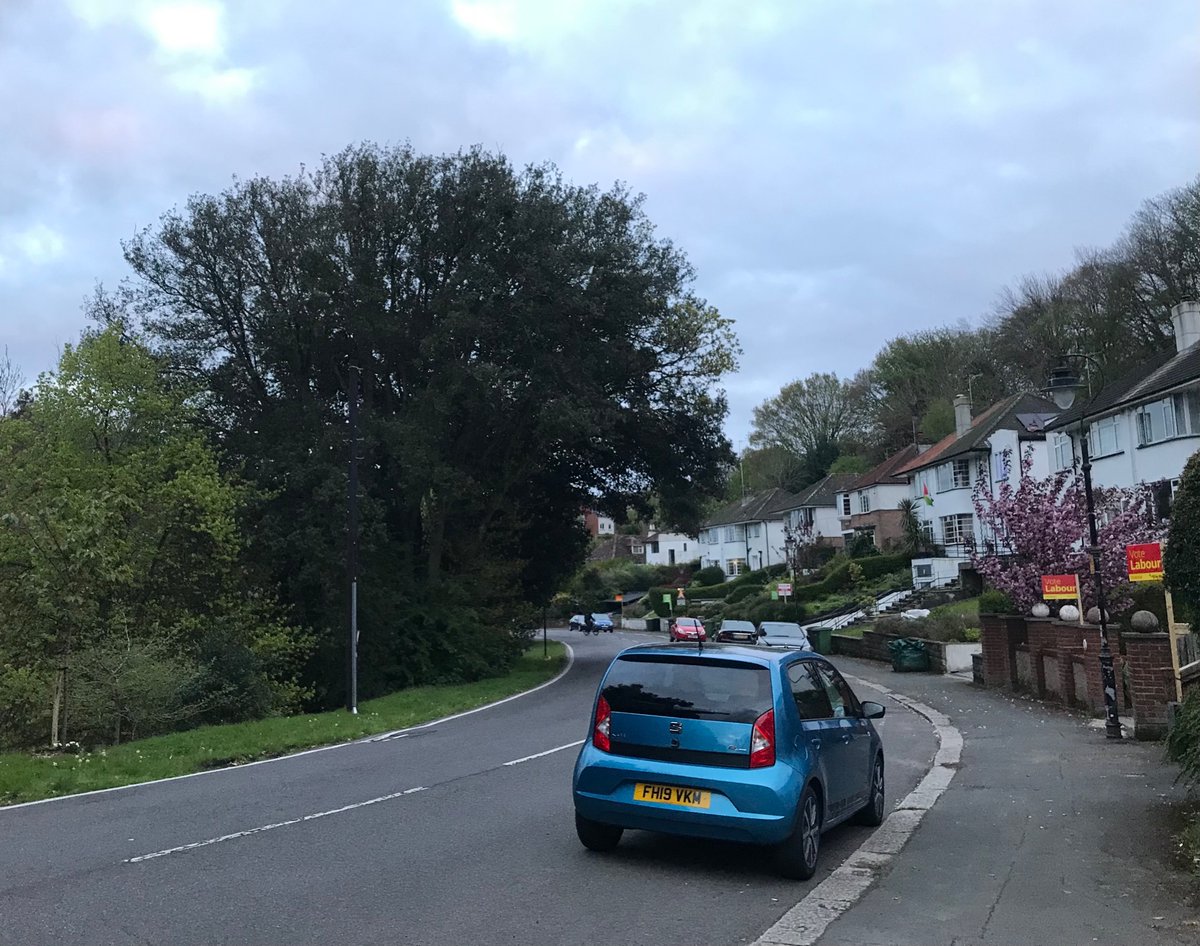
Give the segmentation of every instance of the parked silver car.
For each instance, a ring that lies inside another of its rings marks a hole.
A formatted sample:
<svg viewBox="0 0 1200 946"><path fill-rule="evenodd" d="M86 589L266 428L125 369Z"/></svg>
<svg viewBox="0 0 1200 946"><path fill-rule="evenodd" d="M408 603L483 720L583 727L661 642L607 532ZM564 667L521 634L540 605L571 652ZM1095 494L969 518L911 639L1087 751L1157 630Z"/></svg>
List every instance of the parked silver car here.
<svg viewBox="0 0 1200 946"><path fill-rule="evenodd" d="M809 651L813 650L805 631L799 624L792 622L762 622L759 626L759 643L765 646L790 648Z"/></svg>

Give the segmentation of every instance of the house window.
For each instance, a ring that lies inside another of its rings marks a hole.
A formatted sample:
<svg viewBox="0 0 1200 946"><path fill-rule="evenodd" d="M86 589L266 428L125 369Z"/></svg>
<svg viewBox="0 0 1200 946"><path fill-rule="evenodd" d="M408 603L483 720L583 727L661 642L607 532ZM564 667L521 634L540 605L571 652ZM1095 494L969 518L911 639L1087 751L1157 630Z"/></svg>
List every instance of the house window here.
<svg viewBox="0 0 1200 946"><path fill-rule="evenodd" d="M1057 472L1073 468L1074 462L1073 441L1069 434L1053 434L1053 446L1054 468Z"/></svg>
<svg viewBox="0 0 1200 946"><path fill-rule="evenodd" d="M758 538L760 536L761 524L755 523L746 527L748 533L748 537L752 539Z"/></svg>
<svg viewBox="0 0 1200 946"><path fill-rule="evenodd" d="M849 493L841 494L841 500L842 516L851 516L851 498Z"/></svg>
<svg viewBox="0 0 1200 946"><path fill-rule="evenodd" d="M943 492L953 489L970 487L970 463L968 459L957 459L937 467L937 477L938 491Z"/></svg>
<svg viewBox="0 0 1200 946"><path fill-rule="evenodd" d="M973 516L969 514L960 514L951 516L941 517L943 539L944 545L966 545L973 541Z"/></svg>
<svg viewBox="0 0 1200 946"><path fill-rule="evenodd" d="M650 543L650 552L653 554L659 554L659 541L655 541Z"/></svg>
<svg viewBox="0 0 1200 946"><path fill-rule="evenodd" d="M716 528L708 530L706 540L708 545L718 544L719 534L719 529Z"/></svg>
<svg viewBox="0 0 1200 946"><path fill-rule="evenodd" d="M1139 445L1144 446L1179 436L1200 434L1200 391L1192 389L1140 407L1137 412L1136 419Z"/></svg>
<svg viewBox="0 0 1200 946"><path fill-rule="evenodd" d="M746 570L746 562L744 558L729 559L726 563L726 574L731 577L735 577L743 574Z"/></svg>
<svg viewBox="0 0 1200 946"><path fill-rule="evenodd" d="M932 578L932 564L920 564L915 566L915 576L918 578Z"/></svg>
<svg viewBox="0 0 1200 946"><path fill-rule="evenodd" d="M1119 419L1115 416L1100 419L1089 426L1088 433L1088 445L1091 456L1097 457L1120 453Z"/></svg>
<svg viewBox="0 0 1200 946"><path fill-rule="evenodd" d="M861 513L868 513L871 509L869 492L864 491L859 492L859 505Z"/></svg>
<svg viewBox="0 0 1200 946"><path fill-rule="evenodd" d="M645 549L644 545L640 544L632 544L631 547L631 554L636 555L640 555L644 554Z"/></svg>

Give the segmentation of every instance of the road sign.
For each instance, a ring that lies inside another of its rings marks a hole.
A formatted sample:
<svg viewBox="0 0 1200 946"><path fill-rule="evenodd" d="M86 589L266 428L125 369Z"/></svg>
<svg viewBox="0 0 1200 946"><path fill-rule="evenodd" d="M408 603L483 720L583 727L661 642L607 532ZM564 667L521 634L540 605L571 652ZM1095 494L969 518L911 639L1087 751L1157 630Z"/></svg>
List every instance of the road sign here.
<svg viewBox="0 0 1200 946"><path fill-rule="evenodd" d="M789 583L780 582L777 586L777 590L780 596L785 597L790 597L793 592L792 585Z"/></svg>
<svg viewBox="0 0 1200 946"><path fill-rule="evenodd" d="M1042 598L1050 600L1076 600L1079 596L1078 575L1045 575L1040 577L1042 582Z"/></svg>
<svg viewBox="0 0 1200 946"><path fill-rule="evenodd" d="M1154 581L1163 580L1164 572L1162 561L1162 551L1160 543L1147 543L1127 546L1127 561L1128 577L1131 582Z"/></svg>

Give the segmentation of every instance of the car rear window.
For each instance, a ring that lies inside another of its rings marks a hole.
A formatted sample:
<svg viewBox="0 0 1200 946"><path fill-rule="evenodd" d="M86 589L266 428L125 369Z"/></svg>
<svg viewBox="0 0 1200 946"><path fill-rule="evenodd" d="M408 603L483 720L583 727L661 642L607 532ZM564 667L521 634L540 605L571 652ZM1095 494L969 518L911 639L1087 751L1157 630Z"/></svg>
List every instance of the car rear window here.
<svg viewBox="0 0 1200 946"><path fill-rule="evenodd" d="M627 655L617 660L606 677L603 694L613 712L751 723L772 706L771 680L767 667L740 661L670 655Z"/></svg>
<svg viewBox="0 0 1200 946"><path fill-rule="evenodd" d="M804 631L797 624L765 622L762 626L770 636L781 637L799 637L804 636Z"/></svg>

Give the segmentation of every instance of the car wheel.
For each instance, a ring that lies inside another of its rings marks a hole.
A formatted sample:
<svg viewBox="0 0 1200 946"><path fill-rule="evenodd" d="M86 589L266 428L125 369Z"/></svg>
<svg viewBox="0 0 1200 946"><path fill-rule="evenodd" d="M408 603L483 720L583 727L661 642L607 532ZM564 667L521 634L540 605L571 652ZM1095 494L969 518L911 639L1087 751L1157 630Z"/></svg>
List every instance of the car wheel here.
<svg viewBox="0 0 1200 946"><path fill-rule="evenodd" d="M594 821L583 816L576 812L575 817L576 830L580 842L589 850L596 852L608 852L616 848L623 834L623 828Z"/></svg>
<svg viewBox="0 0 1200 946"><path fill-rule="evenodd" d="M775 849L775 862L777 871L785 878L799 880L809 880L815 874L819 858L821 838L821 823L820 800L811 783L803 790L798 807L796 822L792 835Z"/></svg>
<svg viewBox="0 0 1200 946"><path fill-rule="evenodd" d="M866 805L855 814L853 823L874 827L882 825L885 815L885 797L884 764L882 754L878 754L871 769L870 793L869 799Z"/></svg>

